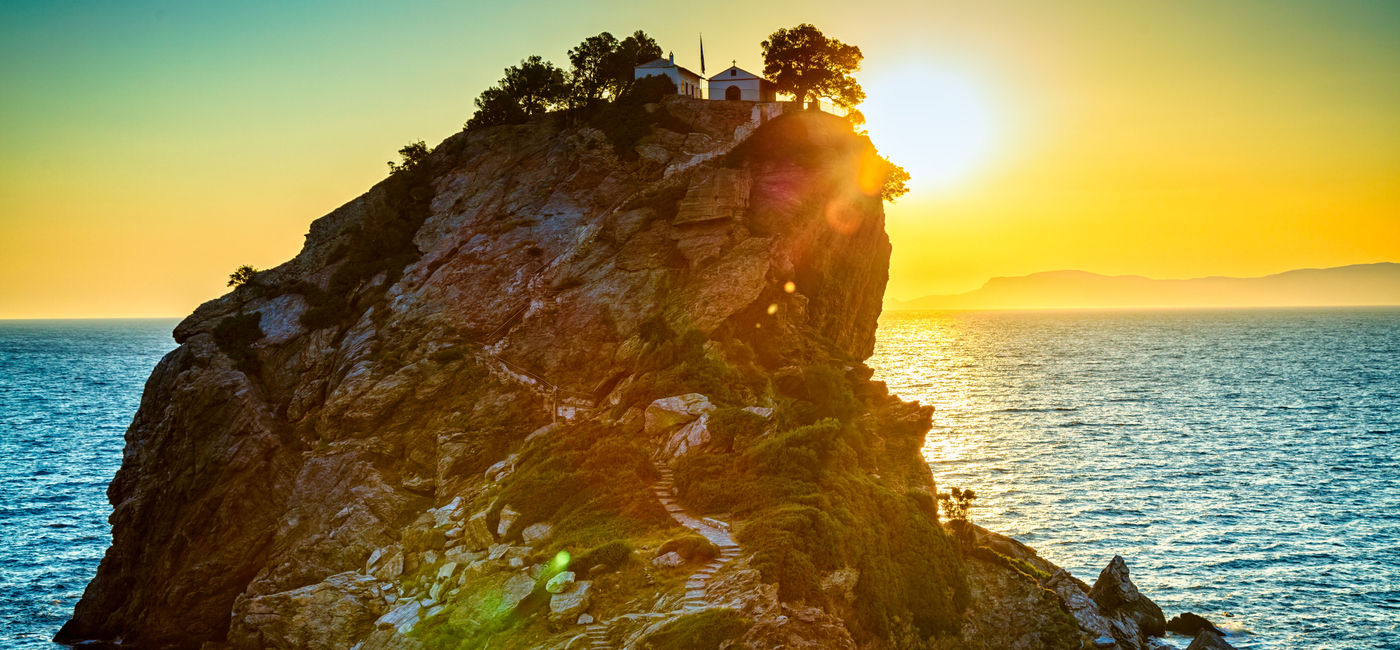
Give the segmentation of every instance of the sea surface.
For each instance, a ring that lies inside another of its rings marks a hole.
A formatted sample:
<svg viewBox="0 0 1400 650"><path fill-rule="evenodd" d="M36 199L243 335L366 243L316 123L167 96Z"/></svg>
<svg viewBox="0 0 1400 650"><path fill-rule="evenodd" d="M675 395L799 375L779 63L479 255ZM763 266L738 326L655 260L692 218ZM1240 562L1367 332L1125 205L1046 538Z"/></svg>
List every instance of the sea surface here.
<svg viewBox="0 0 1400 650"><path fill-rule="evenodd" d="M872 365L896 393L937 407L925 452L942 489L959 485L977 490L976 522L1023 540L1089 583L1115 553L1126 557L1135 583L1170 614L1189 610L1205 615L1225 627L1241 650L1300 648L1400 648L1400 348L1400 309L971 313L885 316ZM106 487L120 464L123 438L151 369L174 345L169 335L175 320L147 321L0 321L0 648L55 648L48 640L67 618L110 541Z"/></svg>
<svg viewBox="0 0 1400 650"><path fill-rule="evenodd" d="M110 542L106 488L121 463L124 432L136 410L145 381L162 355L175 347L170 334L176 319L152 320L56 321L0 321L0 648L59 648L49 640L67 619Z"/></svg>
<svg viewBox="0 0 1400 650"><path fill-rule="evenodd" d="M1071 312L1000 312L885 315L871 365L896 394L937 408L924 452L941 490L956 486L977 491L974 521L1027 543L1090 584L1115 553L1126 558L1134 583L1170 615L1188 610L1208 617L1232 635L1228 640L1240 649L1400 649L1400 309L1331 309L1307 310ZM1183 648L1190 639L1168 639Z"/></svg>

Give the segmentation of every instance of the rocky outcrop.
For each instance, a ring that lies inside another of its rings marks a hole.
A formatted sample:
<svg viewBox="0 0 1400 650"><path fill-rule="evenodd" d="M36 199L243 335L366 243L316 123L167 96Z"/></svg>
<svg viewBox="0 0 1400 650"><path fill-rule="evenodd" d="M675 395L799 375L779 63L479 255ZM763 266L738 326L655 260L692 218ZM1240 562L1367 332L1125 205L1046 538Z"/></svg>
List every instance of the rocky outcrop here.
<svg viewBox="0 0 1400 650"><path fill-rule="evenodd" d="M111 486L113 543L59 640L113 642L139 648L359 647L363 650L457 646L497 634L520 634L504 646L636 642L694 608L731 607L749 621L738 642L749 647L879 647L918 632L905 620L868 614L858 626L851 615L863 597L891 577L856 562L822 568L808 598L781 597L770 555L751 566L723 523L703 518L700 528L723 530L726 544L698 578L649 562L671 519L648 485L660 476L654 460L689 457L709 448L719 401L745 409L764 425L743 435L771 438L795 417L810 425L800 443L822 445L832 417L847 418L854 451L835 459L898 531L925 531L946 550L928 499L935 489L919 453L929 410L890 397L861 363L871 352L891 253L880 203L866 182L878 157L844 120L815 112L784 116L758 128L756 106L674 97L633 117L655 126L632 147L620 150L616 134L555 119L454 135L422 161L312 224L299 256L196 310L174 330L179 346L155 368L129 431L122 467ZM964 647L1068 647L1080 637L1060 593L1006 563L972 558L924 594L882 594L907 611L930 601L962 609L961 637L941 618L919 624ZM1139 612L1137 601L1104 587L1113 611ZM784 413L785 400L804 400L809 412ZM793 503L789 525L815 509ZM847 401L824 403L834 385ZM792 458L821 458L808 448Z"/></svg>
<svg viewBox="0 0 1400 650"><path fill-rule="evenodd" d="M1221 635L1211 630L1206 629L1199 632L1190 644L1188 645L1186 650L1235 650L1234 646L1225 641Z"/></svg>
<svg viewBox="0 0 1400 650"><path fill-rule="evenodd" d="M1225 634L1206 618L1190 612L1186 612L1170 618L1166 623L1165 630L1193 638L1202 630L1208 630L1220 635Z"/></svg>
<svg viewBox="0 0 1400 650"><path fill-rule="evenodd" d="M1160 636L1165 633L1166 620L1160 607L1141 594L1129 578L1129 571L1125 561L1121 556L1115 556L1101 573L1088 594L1104 613L1115 619L1115 636L1121 643L1143 645L1147 636Z"/></svg>

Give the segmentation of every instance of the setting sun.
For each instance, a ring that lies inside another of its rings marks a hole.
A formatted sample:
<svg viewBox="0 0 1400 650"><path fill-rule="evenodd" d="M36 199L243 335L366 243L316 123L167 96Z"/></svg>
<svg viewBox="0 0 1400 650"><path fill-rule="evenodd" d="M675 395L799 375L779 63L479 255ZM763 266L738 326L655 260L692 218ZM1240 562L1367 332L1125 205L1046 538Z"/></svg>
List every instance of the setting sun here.
<svg viewBox="0 0 1400 650"><path fill-rule="evenodd" d="M998 114L987 95L973 80L954 72L923 66L908 66L886 74L872 73L866 83L869 100L861 107L872 139L882 152L906 167L911 175L910 185L914 190L945 191L967 180L985 167L994 153L999 132L1003 130Z"/></svg>

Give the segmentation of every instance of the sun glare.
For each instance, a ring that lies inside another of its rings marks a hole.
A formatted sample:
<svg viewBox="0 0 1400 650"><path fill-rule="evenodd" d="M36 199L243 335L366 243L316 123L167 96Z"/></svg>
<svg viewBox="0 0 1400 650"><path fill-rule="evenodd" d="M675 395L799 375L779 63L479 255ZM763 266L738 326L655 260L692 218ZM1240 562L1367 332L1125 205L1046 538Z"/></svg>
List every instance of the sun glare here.
<svg viewBox="0 0 1400 650"><path fill-rule="evenodd" d="M911 173L911 190L946 191L966 181L987 163L993 151L997 133L997 119L990 101L972 80L951 72L924 67L911 66L861 80L869 99L860 109L864 113L872 140L881 152Z"/></svg>

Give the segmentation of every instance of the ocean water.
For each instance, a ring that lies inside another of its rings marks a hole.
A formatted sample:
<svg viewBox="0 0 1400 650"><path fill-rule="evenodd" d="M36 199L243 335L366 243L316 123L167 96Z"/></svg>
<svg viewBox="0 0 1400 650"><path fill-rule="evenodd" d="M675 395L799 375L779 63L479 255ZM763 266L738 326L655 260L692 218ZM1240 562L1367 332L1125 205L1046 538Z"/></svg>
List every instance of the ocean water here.
<svg viewBox="0 0 1400 650"><path fill-rule="evenodd" d="M1028 543L1090 583L1114 553L1126 556L1135 582L1168 612L1195 611L1226 627L1238 648L1400 648L1400 349L1400 309L1085 313L980 313L885 316L872 365L897 394L937 407L925 453L942 488L971 487L979 493L974 520ZM120 464L124 433L152 367L174 345L169 335L175 320L0 323L0 648L55 648L48 640L66 620L110 541L105 488Z"/></svg>
<svg viewBox="0 0 1400 650"><path fill-rule="evenodd" d="M121 462L124 432L136 410L144 383L161 355L176 347L170 335L175 319L103 321L0 321L0 648L59 648L49 640L68 617L110 542L106 488Z"/></svg>
<svg viewBox="0 0 1400 650"><path fill-rule="evenodd" d="M872 365L897 395L935 406L934 425L923 451L942 490L956 485L977 491L974 521L1027 543L1090 584L1115 553L1125 556L1135 584L1170 615L1189 610L1206 616L1233 635L1228 641L1242 649L1400 648L1400 310L1396 309L956 313L884 316ZM1169 639L1182 648L1190 639Z"/></svg>

